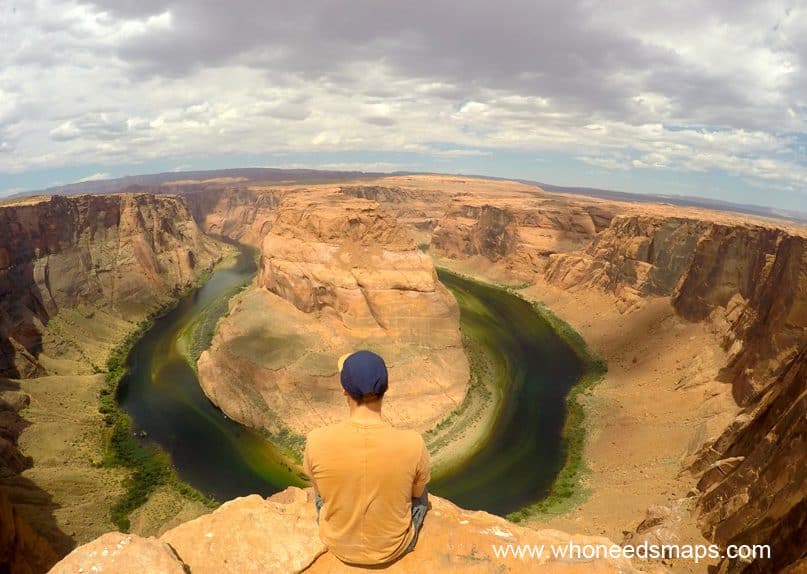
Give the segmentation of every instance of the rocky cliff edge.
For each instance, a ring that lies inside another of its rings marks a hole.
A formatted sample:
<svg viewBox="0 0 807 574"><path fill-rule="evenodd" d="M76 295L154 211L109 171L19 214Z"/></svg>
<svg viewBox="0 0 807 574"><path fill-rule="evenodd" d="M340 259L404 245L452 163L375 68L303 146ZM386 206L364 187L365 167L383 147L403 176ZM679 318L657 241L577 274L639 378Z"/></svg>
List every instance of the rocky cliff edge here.
<svg viewBox="0 0 807 574"><path fill-rule="evenodd" d="M169 574L284 573L337 574L366 571L366 569L345 565L327 551L319 540L311 489L289 488L267 499L254 495L232 500L215 511L168 531L158 539L119 533L109 533L76 549L53 568L51 574L93 573L98 572L122 574ZM554 530L534 530L518 526L485 512L464 510L439 497L430 496L431 507L415 550L382 570L391 573L418 572L506 573L539 572L568 573L627 573L638 572L627 559L583 559L555 557L551 548L566 548L570 544L612 545L608 538L573 536ZM544 550L542 556L516 558L511 555L498 557L494 548L520 547L524 545Z"/></svg>

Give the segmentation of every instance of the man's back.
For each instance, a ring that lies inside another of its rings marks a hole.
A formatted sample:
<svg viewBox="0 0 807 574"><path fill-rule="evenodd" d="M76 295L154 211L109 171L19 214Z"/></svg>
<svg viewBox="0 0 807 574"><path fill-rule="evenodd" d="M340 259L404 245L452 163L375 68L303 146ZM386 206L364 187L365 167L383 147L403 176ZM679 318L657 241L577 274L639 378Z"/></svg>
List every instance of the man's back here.
<svg viewBox="0 0 807 574"><path fill-rule="evenodd" d="M419 494L429 479L429 457L422 438L416 431L397 430L385 423L360 423L349 420L345 422L314 430L309 434L305 454L304 469L314 482L324 502L320 515L320 536L331 552L344 561L359 564L376 564L390 561L401 555L413 538L411 507L413 491Z"/></svg>

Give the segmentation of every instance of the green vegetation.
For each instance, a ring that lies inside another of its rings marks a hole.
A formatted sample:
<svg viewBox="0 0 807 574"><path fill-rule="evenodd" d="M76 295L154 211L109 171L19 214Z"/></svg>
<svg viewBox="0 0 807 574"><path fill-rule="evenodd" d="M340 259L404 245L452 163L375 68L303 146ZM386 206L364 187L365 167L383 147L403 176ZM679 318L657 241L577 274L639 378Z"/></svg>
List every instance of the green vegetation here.
<svg viewBox="0 0 807 574"><path fill-rule="evenodd" d="M534 517L560 514L581 501L587 495L587 491L581 486L581 481L588 472L583 456L586 436L585 419L585 410L578 398L596 385L607 371L607 364L594 354L580 334L542 303L527 300L519 291L530 284L508 285L494 282L493 285L529 302L533 308L549 325L558 336L573 350L584 366L584 372L577 384L571 388L566 398L567 414L563 430L566 447L566 460L546 497L539 501L507 515L508 520L518 522ZM470 281L479 281L475 278L444 268L439 268L439 271L459 276ZM471 362L472 373L476 364Z"/></svg>
<svg viewBox="0 0 807 574"><path fill-rule="evenodd" d="M302 465L302 456L306 441L306 437L300 434L294 432L284 425L276 418L281 429L274 433L266 433L266 438L280 449L282 454L298 465Z"/></svg>
<svg viewBox="0 0 807 574"><path fill-rule="evenodd" d="M99 411L104 415L106 450L102 465L109 467L124 467L132 470L131 475L124 481L125 493L111 508L111 520L121 531L126 532L130 529L129 515L134 510L145 503L150 495L158 486L168 485L188 499L202 502L212 508L217 503L179 480L167 454L154 446L141 443L134 437L130 417L120 409L116 400L117 388L127 372L126 359L133 346L153 325L154 321L175 307L177 300L161 305L144 320L117 346L111 352L107 361L106 383L100 394Z"/></svg>
<svg viewBox="0 0 807 574"><path fill-rule="evenodd" d="M607 364L593 353L579 333L540 302L532 302L533 308L549 323L552 328L573 350L584 365L584 372L577 384L572 387L566 399L567 413L563 433L566 443L566 460L548 494L543 500L506 515L509 520L519 522L531 517L560 514L581 501L588 493L581 485L581 481L589 471L583 457L586 437L585 418L585 410L578 398L596 385L607 372Z"/></svg>
<svg viewBox="0 0 807 574"><path fill-rule="evenodd" d="M566 442L566 461L557 476L548 495L540 501L507 515L508 520L520 522L529 518L561 514L584 499L589 492L580 485L581 481L589 471L583 458L585 444L586 430L584 425L585 410L576 398L590 389L601 379L605 371L588 371L571 390L567 398L567 416L563 431Z"/></svg>
<svg viewBox="0 0 807 574"><path fill-rule="evenodd" d="M222 294L204 308L193 321L184 327L179 336L183 353L189 365L196 371L198 361L203 351L210 347L219 319L227 315L229 311L229 302L231 298L246 288L249 284L245 284Z"/></svg>
<svg viewBox="0 0 807 574"><path fill-rule="evenodd" d="M463 343L469 363L470 378L468 388L463 402L436 426L424 433L425 441L432 455L452 441L452 429L458 424L466 425L479 422L484 413L484 406L492 399L493 391L484 381L489 380L494 380L496 367L492 358L485 350L484 346L473 336L463 333ZM439 474L438 469L433 469L435 475ZM475 412L468 411L475 408Z"/></svg>
<svg viewBox="0 0 807 574"><path fill-rule="evenodd" d="M243 284L223 293L210 303L198 314L197 318L186 326L179 335L182 351L190 366L196 371L197 363L203 351L210 347L219 319L229 314L229 300L249 286L249 280ZM250 255L257 267L260 255L259 249L246 245L239 246ZM235 257L231 256L223 261L220 265L226 265L235 261Z"/></svg>

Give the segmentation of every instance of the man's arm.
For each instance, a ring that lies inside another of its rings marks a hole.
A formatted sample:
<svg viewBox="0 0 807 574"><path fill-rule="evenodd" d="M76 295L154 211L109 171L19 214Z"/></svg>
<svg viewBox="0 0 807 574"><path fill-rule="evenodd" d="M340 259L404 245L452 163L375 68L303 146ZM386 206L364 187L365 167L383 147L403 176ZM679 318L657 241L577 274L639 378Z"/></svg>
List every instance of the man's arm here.
<svg viewBox="0 0 807 574"><path fill-rule="evenodd" d="M421 456L416 470L415 479L413 483L412 494L412 498L420 498L425 490L426 486L430 479L430 462L429 453L421 437L422 447Z"/></svg>

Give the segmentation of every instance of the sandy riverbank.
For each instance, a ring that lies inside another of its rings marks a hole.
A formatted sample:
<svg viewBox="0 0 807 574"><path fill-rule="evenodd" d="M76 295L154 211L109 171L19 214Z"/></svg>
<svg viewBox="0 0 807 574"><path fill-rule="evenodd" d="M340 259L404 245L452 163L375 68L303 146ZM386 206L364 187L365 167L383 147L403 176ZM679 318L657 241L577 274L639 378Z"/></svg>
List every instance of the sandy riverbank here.
<svg viewBox="0 0 807 574"><path fill-rule="evenodd" d="M502 399L503 369L476 339L465 333L464 340L465 350L468 357L470 372L470 379L465 398L459 407L449 413L442 422L423 434L431 456L432 477L436 479L467 460L485 444L498 414Z"/></svg>

